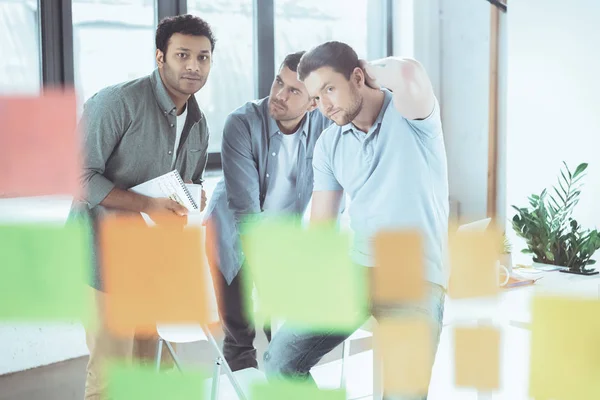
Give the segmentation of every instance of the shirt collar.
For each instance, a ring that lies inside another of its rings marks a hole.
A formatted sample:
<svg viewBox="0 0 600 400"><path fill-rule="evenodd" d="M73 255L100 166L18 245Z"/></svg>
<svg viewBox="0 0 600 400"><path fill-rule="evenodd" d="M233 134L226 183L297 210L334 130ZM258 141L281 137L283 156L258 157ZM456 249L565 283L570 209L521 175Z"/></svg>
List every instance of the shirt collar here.
<svg viewBox="0 0 600 400"><path fill-rule="evenodd" d="M384 116L387 109L390 104L392 97L392 93L386 89L381 89L384 94L384 100L380 111L373 125L369 131L370 132L374 131L374 130L382 121ZM352 131L359 131L351 121L347 124L342 126L342 134ZM361 131L361 133L365 133Z"/></svg>
<svg viewBox="0 0 600 400"><path fill-rule="evenodd" d="M302 136L307 136L310 126L310 122L309 113L307 112L304 117L297 132L300 132ZM268 115L269 123L268 129L268 133L270 138L279 133L280 130L275 119ZM268 105L267 107L267 113L268 111Z"/></svg>
<svg viewBox="0 0 600 400"><path fill-rule="evenodd" d="M161 110L166 114L176 114L176 107L173 101L169 95L162 81L158 68L156 68L150 76L154 93ZM203 117L196 99L192 94L188 100L186 110L187 108L188 116L195 122L199 122Z"/></svg>

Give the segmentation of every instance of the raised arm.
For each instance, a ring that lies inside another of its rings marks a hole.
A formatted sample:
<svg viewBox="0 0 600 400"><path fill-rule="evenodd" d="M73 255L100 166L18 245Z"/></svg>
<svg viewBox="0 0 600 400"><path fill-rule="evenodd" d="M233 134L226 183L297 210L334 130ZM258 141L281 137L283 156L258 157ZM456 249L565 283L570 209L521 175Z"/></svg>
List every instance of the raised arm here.
<svg viewBox="0 0 600 400"><path fill-rule="evenodd" d="M406 58L389 57L384 59L368 62L361 60L361 67L365 70L366 74L367 84L372 87L385 87L393 92L395 106L402 116L409 120L418 120L427 118L434 109L435 101L435 97L431 82L423 66L417 60Z"/></svg>

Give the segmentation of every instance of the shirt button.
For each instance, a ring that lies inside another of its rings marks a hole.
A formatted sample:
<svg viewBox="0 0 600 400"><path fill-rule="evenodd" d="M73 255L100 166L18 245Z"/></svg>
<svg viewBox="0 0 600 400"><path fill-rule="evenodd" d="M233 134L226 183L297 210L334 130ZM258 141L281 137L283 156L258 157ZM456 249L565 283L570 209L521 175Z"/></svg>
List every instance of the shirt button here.
<svg viewBox="0 0 600 400"><path fill-rule="evenodd" d="M174 127L174 124L170 124L170 127Z"/></svg>
<svg viewBox="0 0 600 400"><path fill-rule="evenodd" d="M171 155L172 155L172 151L168 151L168 154Z"/></svg>
<svg viewBox="0 0 600 400"><path fill-rule="evenodd" d="M274 152L273 151L272 156L276 156L276 153Z"/></svg>
<svg viewBox="0 0 600 400"><path fill-rule="evenodd" d="M266 176L268 178L271 176L267 173Z"/></svg>

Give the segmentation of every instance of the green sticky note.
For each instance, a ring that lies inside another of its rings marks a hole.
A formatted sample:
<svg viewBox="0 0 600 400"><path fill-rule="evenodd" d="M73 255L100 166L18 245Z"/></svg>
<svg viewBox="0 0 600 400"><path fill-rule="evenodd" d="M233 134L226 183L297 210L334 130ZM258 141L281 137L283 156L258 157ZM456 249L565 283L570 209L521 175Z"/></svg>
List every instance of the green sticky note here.
<svg viewBox="0 0 600 400"><path fill-rule="evenodd" d="M110 367L108 374L108 397L112 400L201 400L207 398L206 393L209 388L206 382L206 373L195 371L185 371L181 373L179 371L157 372L151 367L131 367L115 364Z"/></svg>
<svg viewBox="0 0 600 400"><path fill-rule="evenodd" d="M530 368L530 380L529 395L537 399L569 400L574 399L600 399L600 328L600 301L569 298L547 297L535 297L533 303Z"/></svg>
<svg viewBox="0 0 600 400"><path fill-rule="evenodd" d="M309 384L300 382L288 381L280 381L267 384L259 384L251 386L250 400L308 400L346 400L346 391L342 389L335 389L321 390L313 384Z"/></svg>
<svg viewBox="0 0 600 400"><path fill-rule="evenodd" d="M0 320L15 321L89 321L91 306L91 290L86 286L90 272L90 252L88 227L83 223L73 223L64 226L48 224L0 225L0 253L1 257L0 280Z"/></svg>
<svg viewBox="0 0 600 400"><path fill-rule="evenodd" d="M366 280L367 268L353 264L349 257L349 237L328 226L302 228L296 219L267 219L256 223L242 237L243 247L250 273L246 275L246 293L252 293L250 284L254 283L258 299L258 316L267 322L271 319L281 319L298 326L320 330L338 329L345 332L354 330L364 323L367 315L367 290ZM253 306L249 304L247 309L251 310ZM251 302L251 297L247 296L247 301Z"/></svg>

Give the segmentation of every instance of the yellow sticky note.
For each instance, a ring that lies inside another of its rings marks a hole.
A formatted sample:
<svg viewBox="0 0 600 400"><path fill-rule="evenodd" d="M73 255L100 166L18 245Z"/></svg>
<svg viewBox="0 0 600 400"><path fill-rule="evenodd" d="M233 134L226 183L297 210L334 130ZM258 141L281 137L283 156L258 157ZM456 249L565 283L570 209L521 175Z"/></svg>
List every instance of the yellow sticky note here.
<svg viewBox="0 0 600 400"><path fill-rule="evenodd" d="M600 399L600 301L568 298L548 297L535 297L533 303L530 367L530 380L529 395L538 399L570 400L575 399Z"/></svg>
<svg viewBox="0 0 600 400"><path fill-rule="evenodd" d="M485 390L494 390L499 388L500 348L500 331L492 327L459 327L454 330L454 353L455 375L455 384L460 387L467 387Z"/></svg>
<svg viewBox="0 0 600 400"><path fill-rule="evenodd" d="M497 264L501 240L501 235L496 230L489 230L484 232L468 231L456 232L450 235L449 241L450 255L450 277L448 291L449 296L456 299L465 298L471 298L496 295L499 290L499 282Z"/></svg>
<svg viewBox="0 0 600 400"><path fill-rule="evenodd" d="M376 235L374 246L376 267L374 271L373 292L373 300L377 303L416 301L422 300L425 292L423 261L423 247L421 235L415 231L381 231Z"/></svg>
<svg viewBox="0 0 600 400"><path fill-rule="evenodd" d="M384 392L389 396L395 395L402 396L414 396L425 395L428 390L434 357L431 326L424 318L407 318L405 319L381 319L375 331L376 350L377 358L381 360L383 365L383 376Z"/></svg>

